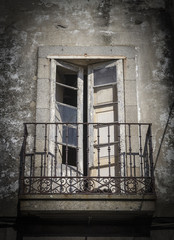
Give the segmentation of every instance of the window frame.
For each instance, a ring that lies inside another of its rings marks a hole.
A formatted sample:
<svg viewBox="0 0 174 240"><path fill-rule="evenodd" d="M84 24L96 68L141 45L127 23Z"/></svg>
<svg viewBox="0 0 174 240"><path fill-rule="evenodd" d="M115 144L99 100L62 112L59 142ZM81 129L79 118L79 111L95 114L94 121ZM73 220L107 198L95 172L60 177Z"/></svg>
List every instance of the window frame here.
<svg viewBox="0 0 174 240"><path fill-rule="evenodd" d="M111 64L116 67L116 81L115 83L117 88L118 106L117 110L118 112L118 122L124 122L124 101L123 66L123 59L107 59L107 61L102 63L90 64L88 66L87 80L88 96L87 103L88 101L88 123L93 123L94 121L93 117L94 105L93 99L94 95L94 70L100 68L106 68ZM51 59L51 90L50 107L51 105L50 112L50 121L55 122L56 99L55 95L56 91L56 67L60 65L66 67L70 69L76 69L76 71L80 73L80 78L83 79L83 68L73 64L70 64L58 59ZM94 139L93 132L93 126L89 124L89 130L88 134L89 138L88 140L89 154L88 159L89 163L89 167L93 166L94 162L94 148L93 143ZM83 115L83 108L77 106L77 115L81 117L76 121L82 123ZM120 139L122 143L125 135L124 125L120 125ZM79 142L83 142L83 130L79 125ZM82 97L83 99L83 93L78 95L78 102L83 102ZM78 168L83 173L83 160L79 164ZM83 152L79 151L78 159L83 159ZM83 148L82 144L77 144L80 150ZM83 87L81 83L79 91L77 92L81 92ZM120 148L125 149L124 144ZM104 87L107 85L103 85Z"/></svg>
<svg viewBox="0 0 174 240"><path fill-rule="evenodd" d="M138 109L138 101L133 105L137 106L127 106L126 99L126 95L125 82L129 80L129 84L133 79L136 84L137 74L135 74L136 68L134 67L136 64L136 52L135 47L131 46L104 46L82 47L77 46L73 47L67 46L68 47L60 46L40 46L38 53L38 73L37 90L36 113L36 122L54 122L54 116L55 106L54 95L55 89L54 84L55 75L56 71L53 70L57 67L53 62L58 59L60 60L71 59L75 60L79 59L83 60L92 60L96 59L101 60L115 60L119 61L119 66L117 70L122 74L121 82L119 81L123 87L123 92L122 96L124 100L120 102L118 112L119 110L119 121L124 123L125 122L132 122L126 119L130 118L129 117L126 111L130 109ZM125 132L124 128L120 128L120 136L125 136ZM126 67L127 62L131 64L134 68L133 70ZM137 120L132 120L138 123L138 114L132 116ZM44 89L44 97L40 95L42 95ZM119 90L117 94L121 94Z"/></svg>

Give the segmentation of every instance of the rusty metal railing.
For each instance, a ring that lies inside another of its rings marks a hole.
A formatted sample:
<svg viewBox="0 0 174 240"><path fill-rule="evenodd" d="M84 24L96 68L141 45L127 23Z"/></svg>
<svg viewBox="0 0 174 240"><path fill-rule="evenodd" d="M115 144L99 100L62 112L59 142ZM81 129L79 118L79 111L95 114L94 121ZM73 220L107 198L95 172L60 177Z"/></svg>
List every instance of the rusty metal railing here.
<svg viewBox="0 0 174 240"><path fill-rule="evenodd" d="M25 123L24 140L21 153L20 182L20 195L27 194L120 194L154 194L154 188L153 163L151 124L129 123L116 123Z"/></svg>

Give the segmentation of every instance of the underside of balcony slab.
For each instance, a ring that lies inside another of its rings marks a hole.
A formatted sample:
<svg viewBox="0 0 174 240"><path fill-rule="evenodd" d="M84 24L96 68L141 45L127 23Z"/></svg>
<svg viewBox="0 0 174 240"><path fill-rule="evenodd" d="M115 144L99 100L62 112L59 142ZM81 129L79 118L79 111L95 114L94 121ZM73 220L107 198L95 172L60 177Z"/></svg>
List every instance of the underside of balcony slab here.
<svg viewBox="0 0 174 240"><path fill-rule="evenodd" d="M82 195L77 195L32 195L20 196L19 201L19 211L20 215L19 222L19 230L23 235L28 236L84 236L149 236L151 223L152 218L155 206L155 197L152 195L137 196L131 195L124 196L120 195L115 196L113 195Z"/></svg>

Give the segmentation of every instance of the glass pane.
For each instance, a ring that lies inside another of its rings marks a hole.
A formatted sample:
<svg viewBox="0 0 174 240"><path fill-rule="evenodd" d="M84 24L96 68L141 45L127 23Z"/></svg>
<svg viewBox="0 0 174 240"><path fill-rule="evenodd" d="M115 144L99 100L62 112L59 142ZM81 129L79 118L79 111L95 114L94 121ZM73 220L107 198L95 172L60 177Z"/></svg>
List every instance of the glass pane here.
<svg viewBox="0 0 174 240"><path fill-rule="evenodd" d="M116 68L114 65L113 67L109 67L105 68L97 69L94 70L94 86L107 84L111 83L115 83L116 81Z"/></svg>
<svg viewBox="0 0 174 240"><path fill-rule="evenodd" d="M77 108L65 105L58 103L56 103L56 120L60 122L70 123L74 123L77 122Z"/></svg>
<svg viewBox="0 0 174 240"><path fill-rule="evenodd" d="M95 110L95 116L94 121L100 123L105 123L114 122L118 120L118 117L116 113L117 113L116 108L117 110L117 106L115 103L114 105L105 107L100 107L96 109Z"/></svg>
<svg viewBox="0 0 174 240"><path fill-rule="evenodd" d="M68 145L77 146L77 130L78 129L67 126L63 126L63 137L62 141L63 143Z"/></svg>
<svg viewBox="0 0 174 240"><path fill-rule="evenodd" d="M112 86L107 86L99 87L94 89L94 105L96 106L100 104L110 103L118 101L117 100L117 96L116 85Z"/></svg>

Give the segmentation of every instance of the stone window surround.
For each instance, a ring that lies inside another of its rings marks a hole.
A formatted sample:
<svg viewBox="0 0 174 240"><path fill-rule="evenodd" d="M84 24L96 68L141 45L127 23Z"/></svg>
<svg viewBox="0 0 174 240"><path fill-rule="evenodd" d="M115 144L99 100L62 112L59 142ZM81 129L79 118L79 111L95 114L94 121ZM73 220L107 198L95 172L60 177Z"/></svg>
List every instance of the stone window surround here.
<svg viewBox="0 0 174 240"><path fill-rule="evenodd" d="M37 90L36 115L36 122L48 122L53 121L51 115L54 115L50 112L53 111L54 113L53 106L54 90L52 82L55 76L51 71L51 62L56 59L100 59L117 60L122 59L123 63L123 74L124 96L124 118L122 118L122 121L127 122L138 122L137 109L136 79L136 65L135 60L136 52L135 47L129 46L112 46L108 47L104 46L95 46L91 47L75 46L72 47L68 46L41 46L38 50L38 67Z"/></svg>

